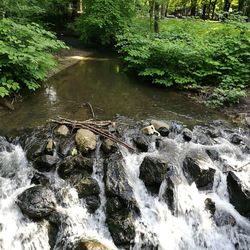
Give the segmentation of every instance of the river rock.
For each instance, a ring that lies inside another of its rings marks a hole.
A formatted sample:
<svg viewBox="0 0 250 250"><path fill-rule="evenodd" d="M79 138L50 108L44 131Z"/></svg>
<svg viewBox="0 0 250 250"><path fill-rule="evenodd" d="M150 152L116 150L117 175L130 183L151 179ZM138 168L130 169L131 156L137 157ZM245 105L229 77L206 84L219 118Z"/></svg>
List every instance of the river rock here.
<svg viewBox="0 0 250 250"><path fill-rule="evenodd" d="M227 178L227 185L229 196L230 202L235 208L239 213L245 216L250 218L250 194L249 190L244 190L241 184L240 180L233 172L229 172Z"/></svg>
<svg viewBox="0 0 250 250"><path fill-rule="evenodd" d="M108 250L110 249L101 243L95 240L93 240L81 239L77 244L75 248L72 250Z"/></svg>
<svg viewBox="0 0 250 250"><path fill-rule="evenodd" d="M60 126L56 128L55 133L61 136L67 136L69 134L69 130L67 126L65 125L60 125Z"/></svg>
<svg viewBox="0 0 250 250"><path fill-rule="evenodd" d="M230 139L230 141L234 144L239 145L242 141L242 136L241 136L237 134L233 134Z"/></svg>
<svg viewBox="0 0 250 250"><path fill-rule="evenodd" d="M48 184L49 184L49 178L43 174L38 172L35 172L31 180L31 184L40 185L38 184L45 186Z"/></svg>
<svg viewBox="0 0 250 250"><path fill-rule="evenodd" d="M74 139L73 138L65 137L61 137L59 141L58 142L59 145L58 150L60 154L61 155L65 157L68 156L73 155L73 151L76 150L76 146L77 147Z"/></svg>
<svg viewBox="0 0 250 250"><path fill-rule="evenodd" d="M115 142L114 142L109 139L105 139L102 143L101 148L102 149L104 153L108 154L116 152L118 149L118 148Z"/></svg>
<svg viewBox="0 0 250 250"><path fill-rule="evenodd" d="M211 190L213 186L214 179L215 169L211 168L205 168L204 165L205 161L206 163L206 158L203 158L203 156L195 155L191 155L193 156L188 156L184 159L183 164L183 166L184 174L189 184L192 184L192 182L195 182L198 189L203 190Z"/></svg>
<svg viewBox="0 0 250 250"><path fill-rule="evenodd" d="M192 140L193 135L192 131L186 128L184 128L182 132L183 139L188 142Z"/></svg>
<svg viewBox="0 0 250 250"><path fill-rule="evenodd" d="M85 154L95 149L97 144L96 135L92 132L90 130L84 129L79 129L76 134L75 139L77 146L80 151Z"/></svg>
<svg viewBox="0 0 250 250"><path fill-rule="evenodd" d="M142 152L146 152L148 151L150 142L149 142L148 138L144 135L136 135L133 137L133 141L137 148Z"/></svg>
<svg viewBox="0 0 250 250"><path fill-rule="evenodd" d="M49 137L46 147L46 153L52 155L53 155L53 152L56 144L51 137L50 139Z"/></svg>
<svg viewBox="0 0 250 250"><path fill-rule="evenodd" d="M153 135L155 133L158 135L160 135L159 132L158 133L153 125L149 125L151 126L144 127L142 130L143 133L147 135Z"/></svg>
<svg viewBox="0 0 250 250"><path fill-rule="evenodd" d="M139 178L143 180L148 190L155 194L158 194L160 186L165 177L169 167L168 166L168 161L164 159L158 158L156 157L146 156L140 166L140 173Z"/></svg>
<svg viewBox="0 0 250 250"><path fill-rule="evenodd" d="M175 190L174 182L173 182L171 177L169 175L166 179L166 186L165 190L163 194L163 198L167 204L169 208L173 213L174 211L174 188Z"/></svg>
<svg viewBox="0 0 250 250"><path fill-rule="evenodd" d="M17 204L20 208L22 212L30 218L34 219L38 219L47 218L56 208L56 199L54 193L49 189L45 187L38 185L40 186L35 186L28 189L18 196L16 202Z"/></svg>
<svg viewBox="0 0 250 250"><path fill-rule="evenodd" d="M130 185L122 163L122 162L123 161L116 156L111 159L107 159L105 162L104 167L105 172L104 177L105 189L107 197L118 197L122 200L123 200L127 207L135 206L137 204L136 203L131 185Z"/></svg>
<svg viewBox="0 0 250 250"><path fill-rule="evenodd" d="M8 140L4 137L0 136L0 152L7 151L7 152L11 152L14 148L12 144L8 142Z"/></svg>
<svg viewBox="0 0 250 250"><path fill-rule="evenodd" d="M54 247L56 244L57 237L58 235L59 229L58 225L57 225L54 223L50 222L48 226L48 234L50 249L54 249Z"/></svg>
<svg viewBox="0 0 250 250"><path fill-rule="evenodd" d="M164 137L168 136L170 131L170 127L169 124L166 123L162 121L155 120L151 120L151 123L160 134L160 135Z"/></svg>
<svg viewBox="0 0 250 250"><path fill-rule="evenodd" d="M34 168L41 172L48 172L52 170L56 165L59 160L56 156L48 155L44 155L36 158L33 162L33 164Z"/></svg>
<svg viewBox="0 0 250 250"><path fill-rule="evenodd" d="M219 155L219 152L214 149L207 149L205 150L208 155L209 156L211 160L215 161L219 161L221 159Z"/></svg>
<svg viewBox="0 0 250 250"><path fill-rule="evenodd" d="M250 127L250 116L246 116L248 117L245 117L245 122L248 127Z"/></svg>
<svg viewBox="0 0 250 250"><path fill-rule="evenodd" d="M84 157L81 155L78 155L74 156L69 156L67 157L62 161L60 163L57 170L60 177L64 179L67 179L71 177L73 178L77 176L77 178L78 180L82 178L83 176L87 174L88 175L92 173L93 169L93 160L89 158Z"/></svg>
<svg viewBox="0 0 250 250"><path fill-rule="evenodd" d="M133 215L131 213L127 215L119 214L115 214L114 216L110 217L107 218L107 224L112 237L115 244L118 248L126 249L131 249L134 243L135 234L134 221Z"/></svg>
<svg viewBox="0 0 250 250"><path fill-rule="evenodd" d="M75 187L78 193L79 199L84 198L86 202L88 210L91 212L95 212L95 210L99 207L100 203L99 195L100 193L100 189L97 181L90 176L87 176L83 178L73 187Z"/></svg>
<svg viewBox="0 0 250 250"><path fill-rule="evenodd" d="M213 199L207 198L204 202L205 204L205 208L212 214L210 215L214 215L216 210L215 202L213 201L211 200Z"/></svg>

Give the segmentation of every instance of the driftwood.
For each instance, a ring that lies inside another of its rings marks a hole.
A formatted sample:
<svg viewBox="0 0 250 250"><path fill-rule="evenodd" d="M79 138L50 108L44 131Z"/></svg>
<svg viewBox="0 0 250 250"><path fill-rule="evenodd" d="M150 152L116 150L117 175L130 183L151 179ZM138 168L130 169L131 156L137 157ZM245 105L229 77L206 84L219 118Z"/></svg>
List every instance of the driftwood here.
<svg viewBox="0 0 250 250"><path fill-rule="evenodd" d="M87 129L98 135L102 136L109 139L114 142L119 144L125 147L130 150L134 151L134 148L125 142L116 137L108 131L108 127L113 125L114 123L111 121L95 121L92 119L81 121L72 120L58 116L57 119L51 119L47 122L63 125L65 125L72 128L73 129L78 129L80 128Z"/></svg>

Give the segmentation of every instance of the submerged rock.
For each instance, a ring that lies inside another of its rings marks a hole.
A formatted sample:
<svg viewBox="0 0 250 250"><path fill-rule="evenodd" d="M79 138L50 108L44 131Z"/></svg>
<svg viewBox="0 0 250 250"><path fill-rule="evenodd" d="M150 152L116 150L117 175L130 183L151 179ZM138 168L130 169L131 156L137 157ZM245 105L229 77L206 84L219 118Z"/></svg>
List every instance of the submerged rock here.
<svg viewBox="0 0 250 250"><path fill-rule="evenodd" d="M241 136L237 134L233 134L230 139L230 141L234 144L239 145L242 141L243 140L242 136Z"/></svg>
<svg viewBox="0 0 250 250"><path fill-rule="evenodd" d="M91 240L83 239L81 240L77 243L75 248L72 250L108 250L110 249L101 243L95 240Z"/></svg>
<svg viewBox="0 0 250 250"><path fill-rule="evenodd" d="M249 190L244 190L239 179L233 172L229 172L227 178L227 184L230 202L235 208L239 213L249 218L250 218L250 194Z"/></svg>
<svg viewBox="0 0 250 250"><path fill-rule="evenodd" d="M229 213L227 211L219 210L221 211L216 211L215 216L214 215L215 222L218 227L221 227L226 225L230 225L234 227L236 225L236 221L234 217Z"/></svg>
<svg viewBox="0 0 250 250"><path fill-rule="evenodd" d="M161 184L164 179L169 168L168 166L168 162L164 159L148 156L146 156L143 161L140 167L140 173L139 178L143 180L148 190L155 194L159 194L159 189Z"/></svg>
<svg viewBox="0 0 250 250"><path fill-rule="evenodd" d="M18 196L16 202L17 204L20 208L22 212L30 218L35 219L40 219L47 218L56 208L56 199L54 193L49 189L45 187L38 185L40 186L35 186L28 189Z"/></svg>
<svg viewBox="0 0 250 250"><path fill-rule="evenodd" d="M211 200L213 199L207 198L204 202L205 204L205 208L212 214L210 215L214 215L216 210L215 202L213 201Z"/></svg>
<svg viewBox="0 0 250 250"><path fill-rule="evenodd" d="M214 180L215 169L208 167L210 168L205 168L201 166L203 161L201 158L201 160L196 156L187 156L184 161L183 166L184 174L190 185L193 182L195 182L198 189L203 190L207 190L212 189Z"/></svg>
<svg viewBox="0 0 250 250"><path fill-rule="evenodd" d="M76 132L75 140L78 148L81 152L85 154L95 149L97 144L96 135L92 132L90 130L84 129L78 129L77 134Z"/></svg>
<svg viewBox="0 0 250 250"><path fill-rule="evenodd" d="M175 189L174 182L173 182L171 177L169 175L166 179L166 186L165 190L163 194L163 198L164 200L167 204L169 208L173 213L174 211L174 197Z"/></svg>

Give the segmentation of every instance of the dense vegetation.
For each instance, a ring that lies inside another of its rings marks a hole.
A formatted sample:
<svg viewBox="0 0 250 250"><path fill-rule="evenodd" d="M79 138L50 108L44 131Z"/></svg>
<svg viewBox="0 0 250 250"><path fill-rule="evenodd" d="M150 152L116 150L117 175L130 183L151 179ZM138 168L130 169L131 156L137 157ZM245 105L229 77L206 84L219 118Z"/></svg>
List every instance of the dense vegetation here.
<svg viewBox="0 0 250 250"><path fill-rule="evenodd" d="M139 76L157 84L180 89L186 89L202 94L203 100L211 105L217 106L226 103L233 103L238 102L239 98L245 95L244 88L249 87L250 63L250 27L247 21L250 17L250 0L145 0L46 0L42 2L38 0L18 0L14 2L10 0L1 0L0 5L0 42L0 96L5 96L24 87L34 90L45 77L48 70L56 64L51 54L64 47L64 43L56 41L55 36L43 28L74 27L77 33L85 44L113 46L118 50L127 68Z"/></svg>
<svg viewBox="0 0 250 250"><path fill-rule="evenodd" d="M131 69L141 76L150 80L154 83L184 89L197 90L201 93L204 93L205 101L217 106L227 102L233 103L238 101L240 97L245 96L244 87L249 85L250 65L250 31L248 23L233 22L223 23L207 22L192 20L167 20L162 23L160 34L149 34L146 29L139 29L144 26L140 23L139 27L135 26L131 27L127 32L118 37L118 47L121 54L129 69Z"/></svg>

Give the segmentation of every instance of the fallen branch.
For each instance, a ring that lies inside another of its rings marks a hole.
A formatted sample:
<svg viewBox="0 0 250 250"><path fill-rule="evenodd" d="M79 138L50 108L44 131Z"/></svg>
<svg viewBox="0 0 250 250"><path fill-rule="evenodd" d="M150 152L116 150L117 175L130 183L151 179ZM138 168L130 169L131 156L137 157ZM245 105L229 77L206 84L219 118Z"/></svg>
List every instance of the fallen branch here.
<svg viewBox="0 0 250 250"><path fill-rule="evenodd" d="M98 135L102 136L109 139L114 142L119 144L129 149L130 150L134 151L134 148L125 142L116 137L108 131L108 128L109 126L115 124L111 121L95 121L92 119L84 121L80 121L72 120L58 116L58 119L50 119L49 121L50 123L54 123L71 127L72 129L76 128L78 129L80 128L87 129Z"/></svg>

